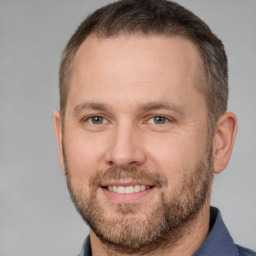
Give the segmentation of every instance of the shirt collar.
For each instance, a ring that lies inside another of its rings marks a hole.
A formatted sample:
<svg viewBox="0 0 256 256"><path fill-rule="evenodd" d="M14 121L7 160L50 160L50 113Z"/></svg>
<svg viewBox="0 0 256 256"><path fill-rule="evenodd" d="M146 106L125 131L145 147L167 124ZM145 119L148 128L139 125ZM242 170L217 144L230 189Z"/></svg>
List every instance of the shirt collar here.
<svg viewBox="0 0 256 256"><path fill-rule="evenodd" d="M206 239L201 246L194 255L195 256L207 256L216 255L235 256L239 256L238 251L236 246L224 223L220 212L217 208L213 207L211 207L210 221L210 225L211 229Z"/></svg>

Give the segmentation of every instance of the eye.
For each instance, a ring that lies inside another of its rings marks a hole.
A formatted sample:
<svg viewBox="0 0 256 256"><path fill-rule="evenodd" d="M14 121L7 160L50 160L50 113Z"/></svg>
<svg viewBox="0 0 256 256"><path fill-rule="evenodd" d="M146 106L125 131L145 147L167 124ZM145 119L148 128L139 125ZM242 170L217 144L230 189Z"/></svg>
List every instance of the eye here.
<svg viewBox="0 0 256 256"><path fill-rule="evenodd" d="M161 116L153 116L155 117L151 117L148 122L152 124L164 124L169 122L169 119L167 117Z"/></svg>
<svg viewBox="0 0 256 256"><path fill-rule="evenodd" d="M99 125L107 122L105 118L101 116L92 116L88 118L87 117L86 121L91 124Z"/></svg>

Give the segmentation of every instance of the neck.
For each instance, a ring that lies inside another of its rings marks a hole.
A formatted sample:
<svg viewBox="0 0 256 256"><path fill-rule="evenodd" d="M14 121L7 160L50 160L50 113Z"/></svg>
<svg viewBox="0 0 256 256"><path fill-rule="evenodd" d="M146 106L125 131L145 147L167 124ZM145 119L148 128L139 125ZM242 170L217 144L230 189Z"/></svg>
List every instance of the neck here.
<svg viewBox="0 0 256 256"><path fill-rule="evenodd" d="M180 232L181 234L178 239L175 243L171 245L165 244L166 245L161 245L153 251L149 252L151 256L159 255L166 256L172 256L176 255L191 256L196 252L206 238L209 232L210 211L210 207L208 202L207 202L193 221L192 221ZM91 231L90 236L92 251L92 256L127 256L132 254L123 253L113 247L109 247L108 245L102 243L100 239L97 237L93 231ZM140 253L133 254L134 256L145 255L145 253L138 252Z"/></svg>

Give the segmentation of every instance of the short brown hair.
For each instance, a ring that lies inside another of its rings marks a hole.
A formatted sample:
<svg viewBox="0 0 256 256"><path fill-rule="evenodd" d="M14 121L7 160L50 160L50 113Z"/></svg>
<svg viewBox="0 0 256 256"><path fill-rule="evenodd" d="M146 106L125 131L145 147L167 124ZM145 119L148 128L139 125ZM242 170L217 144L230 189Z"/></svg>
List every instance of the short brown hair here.
<svg viewBox="0 0 256 256"><path fill-rule="evenodd" d="M212 131L218 119L227 109L228 91L228 72L227 59L222 42L215 36L207 25L199 18L191 12L178 4L167 0L121 0L105 6L97 10L85 19L71 38L63 52L60 66L59 77L60 103L60 109L62 120L64 120L66 103L68 95L71 76L72 76L73 61L77 51L80 46L89 35L93 33L102 38L112 38L121 35L134 35L138 34L142 35L171 36L181 36L186 38L193 42L197 47L201 55L203 74L201 78L202 82L198 88L203 94L206 100L208 111L209 127Z"/></svg>

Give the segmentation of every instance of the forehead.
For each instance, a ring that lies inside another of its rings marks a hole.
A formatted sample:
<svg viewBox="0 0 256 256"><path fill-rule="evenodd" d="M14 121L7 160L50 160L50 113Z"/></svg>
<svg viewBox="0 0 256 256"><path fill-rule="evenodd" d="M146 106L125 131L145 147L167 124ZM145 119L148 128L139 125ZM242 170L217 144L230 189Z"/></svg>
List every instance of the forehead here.
<svg viewBox="0 0 256 256"><path fill-rule="evenodd" d="M194 43L184 37L178 36L134 35L120 36L112 38L100 38L96 35L92 34L85 40L79 48L75 56L74 64L75 68L80 68L84 70L86 64L94 65L99 59L105 65L110 64L120 64L122 60L130 61L134 66L139 61L145 62L148 60L161 60L162 64L166 64L165 70L172 68L173 64L176 63L183 65L183 68L198 67L201 60L199 52ZM152 62L147 64L147 66L155 64ZM161 63L157 62L158 66Z"/></svg>
<svg viewBox="0 0 256 256"><path fill-rule="evenodd" d="M178 36L172 37L148 36L128 36L112 38L99 38L95 35L90 35L83 43L78 50L75 56L73 70L73 78L70 93L76 89L83 88L83 93L98 94L101 99L104 95L107 97L114 93L120 97L124 97L132 93L135 95L139 94L139 90L142 92L141 88L144 88L143 93L145 98L153 99L157 97L157 94L164 94L171 93L170 88L174 89L176 94L182 93L181 89L186 87L195 90L195 85L198 84L200 73L200 66L201 58L196 46L189 40Z"/></svg>

